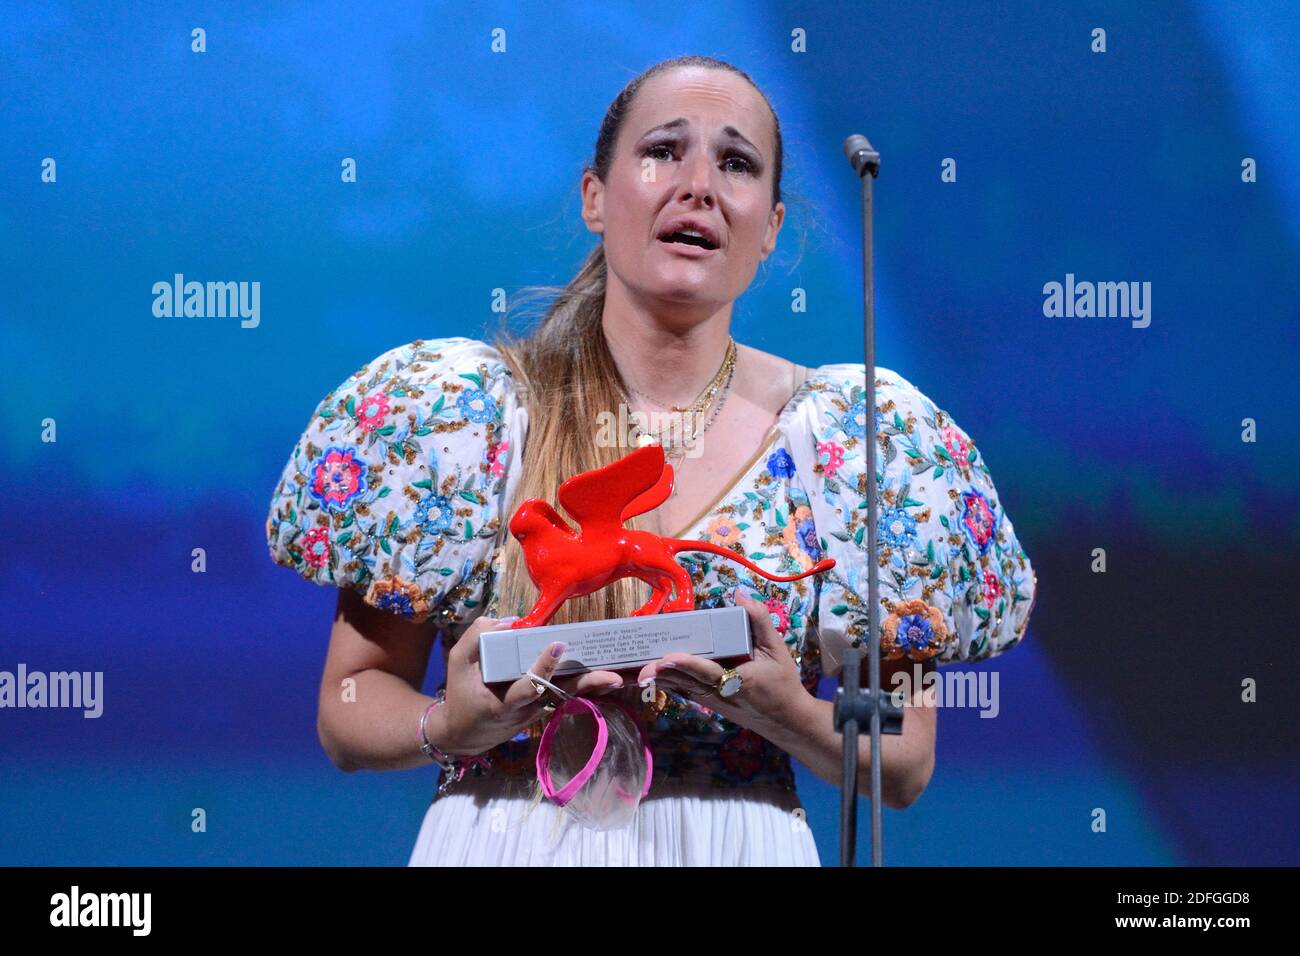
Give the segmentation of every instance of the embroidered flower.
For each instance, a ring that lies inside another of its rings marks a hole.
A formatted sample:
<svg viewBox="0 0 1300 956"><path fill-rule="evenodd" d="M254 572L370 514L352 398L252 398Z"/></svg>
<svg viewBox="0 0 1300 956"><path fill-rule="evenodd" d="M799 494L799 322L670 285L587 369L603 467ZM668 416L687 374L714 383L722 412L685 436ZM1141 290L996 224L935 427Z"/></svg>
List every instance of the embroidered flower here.
<svg viewBox="0 0 1300 956"><path fill-rule="evenodd" d="M822 557L817 531L810 508L806 505L800 505L796 509L782 532L783 540L787 551L795 560L803 570L807 570Z"/></svg>
<svg viewBox="0 0 1300 956"><path fill-rule="evenodd" d="M888 508L880 517L879 532L882 541L894 548L903 549L909 548L915 543L917 536L917 528L915 520L903 507Z"/></svg>
<svg viewBox="0 0 1300 956"><path fill-rule="evenodd" d="M303 534L301 541L301 549L304 560L311 566L317 568L323 567L328 564L330 553L328 528L315 526Z"/></svg>
<svg viewBox="0 0 1300 956"><path fill-rule="evenodd" d="M356 407L356 419L359 426L363 431L368 432L372 431L380 426L390 409L388 398L384 393L376 391L366 395Z"/></svg>
<svg viewBox="0 0 1300 956"><path fill-rule="evenodd" d="M761 553L757 561L773 572L808 570L838 540L850 553L860 528L863 469L880 455L880 596L885 600L884 657L902 665L957 654L961 640L946 602L978 616L983 633L961 656L970 660L1008 648L1011 623L1020 639L1028 600L1009 616L1005 606L1027 589L1030 573L1025 556L1006 528L998 495L980 469L977 446L956 423L886 375L877 394L862 388L862 366L855 375L822 372L804 410L767 449L743 483L722 490L719 507L706 513L696 536L730 552ZM423 615L449 630L481 608L492 617L528 609L506 608L498 597L502 552L478 526L461 542L467 516L474 523L491 485L506 479L525 435L510 434L516 422L494 386L507 368L474 345L474 376L470 357L447 363L460 341L431 342L391 363L357 375L322 404L328 414L310 425L311 456L294 449L292 481L283 485L265 528L275 556L310 577L330 575L367 596L368 603L411 622ZM708 780L719 786L795 785L789 759L779 748L687 697L658 688L639 709L652 743L656 776ZM768 590L758 599L795 662L804 691L814 696L823 678L816 637L819 614L860 634L869 568L866 560L845 563L842 574L809 581L810 588ZM740 570L725 561L685 561L698 608L723 606ZM540 722L492 749L493 774L532 779ZM404 489L413 498L390 537L392 516L378 495ZM402 461L409 408L411 433L438 431L437 441L418 438L420 461ZM402 546L413 529L440 534L420 551ZM910 500L901 483L923 482L916 499L943 498L934 509ZM874 414L877 448L866 446L866 414ZM391 375L394 365L413 387L406 391ZM471 483L453 483L452 475L479 476ZM366 447L396 429L386 446ZM349 398L350 418L337 402Z"/></svg>
<svg viewBox="0 0 1300 956"><path fill-rule="evenodd" d="M493 476L502 477L505 473L504 453L508 451L511 443L505 440L489 446L487 453L487 458L489 465L489 471Z"/></svg>
<svg viewBox="0 0 1300 956"><path fill-rule="evenodd" d="M725 737L720 748L720 755L724 773L735 780L746 781L753 779L763 768L765 755L765 741L761 736L747 728L741 727Z"/></svg>
<svg viewBox="0 0 1300 956"><path fill-rule="evenodd" d="M396 576L391 576L386 578L373 580L365 596L366 603L378 609L397 614L420 623L428 617L429 607L423 596L421 589L415 583Z"/></svg>
<svg viewBox="0 0 1300 956"><path fill-rule="evenodd" d="M920 600L910 600L896 604L883 623L881 645L883 660L897 660L905 656L916 662L937 656L949 642L949 635L940 610Z"/></svg>
<svg viewBox="0 0 1300 956"><path fill-rule="evenodd" d="M778 633L784 636L789 629L790 623L789 611L779 597L771 597L765 602L765 606L770 613L774 626Z"/></svg>
<svg viewBox="0 0 1300 956"><path fill-rule="evenodd" d="M956 466L961 470L968 472L970 467L969 456L971 446L966 438L953 425L949 424L944 426L940 433L946 450Z"/></svg>
<svg viewBox="0 0 1300 956"><path fill-rule="evenodd" d="M420 500L416 507L414 514L414 519L417 525L424 531L428 533L437 533L448 529L455 517L454 511L448 498L442 495L430 495Z"/></svg>
<svg viewBox="0 0 1300 956"><path fill-rule="evenodd" d="M728 549L741 538L741 533L731 515L720 515L711 519L707 526L708 540L712 543Z"/></svg>
<svg viewBox="0 0 1300 956"><path fill-rule="evenodd" d="M963 511L961 522L968 535L981 554L986 551L994 536L995 516L988 500L981 492L972 489L962 493Z"/></svg>
<svg viewBox="0 0 1300 956"><path fill-rule="evenodd" d="M858 438L865 437L865 415L866 403L865 399L857 402L851 408L840 420L840 425L848 436Z"/></svg>
<svg viewBox="0 0 1300 956"><path fill-rule="evenodd" d="M1003 592L1002 586L997 576L992 572L986 569L982 571L983 577L983 584L982 593L984 598L985 604L991 607L995 604L998 598Z"/></svg>
<svg viewBox="0 0 1300 956"><path fill-rule="evenodd" d="M486 423L494 420L498 414L497 406L493 398L479 388L467 388L456 400L463 415L471 421L477 423Z"/></svg>
<svg viewBox="0 0 1300 956"><path fill-rule="evenodd" d="M331 446L325 451L320 459L311 466L310 494L328 510L342 511L357 497L364 492L368 465L365 461L357 458L357 450L353 448L340 448Z"/></svg>
<svg viewBox="0 0 1300 956"><path fill-rule="evenodd" d="M823 473L829 477L834 477L844 461L844 447L832 441L817 442L816 448Z"/></svg>
<svg viewBox="0 0 1300 956"><path fill-rule="evenodd" d="M786 448L780 448L767 458L767 469L775 478L789 478L795 474L795 463Z"/></svg>

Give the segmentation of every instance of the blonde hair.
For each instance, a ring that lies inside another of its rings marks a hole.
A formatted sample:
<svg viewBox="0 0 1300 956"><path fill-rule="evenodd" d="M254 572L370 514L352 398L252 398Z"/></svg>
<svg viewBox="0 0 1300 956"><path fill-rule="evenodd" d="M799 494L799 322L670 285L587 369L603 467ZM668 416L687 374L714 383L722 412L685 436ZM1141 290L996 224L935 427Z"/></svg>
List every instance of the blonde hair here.
<svg viewBox="0 0 1300 956"><path fill-rule="evenodd" d="M596 441L596 423L601 412L614 412L626 398L601 326L606 271L603 246L598 245L566 288L560 293L540 327L523 343L503 332L495 343L527 395L529 426L516 493L502 519L507 522L521 502L532 497L554 502L559 483L577 474L612 463L627 453L627 447ZM625 617L648 598L647 585L635 578L624 578L593 594L569 599L550 620L552 624ZM501 615L526 615L539 593L528 573L520 543L505 530L501 575L493 584L500 589L499 606ZM639 515L625 523L632 528L644 528Z"/></svg>

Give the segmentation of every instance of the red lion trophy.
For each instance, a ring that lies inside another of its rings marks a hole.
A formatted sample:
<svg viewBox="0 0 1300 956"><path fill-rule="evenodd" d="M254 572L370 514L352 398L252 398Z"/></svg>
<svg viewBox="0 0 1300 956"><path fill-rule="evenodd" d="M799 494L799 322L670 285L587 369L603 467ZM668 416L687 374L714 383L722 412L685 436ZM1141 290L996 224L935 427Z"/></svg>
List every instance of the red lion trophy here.
<svg viewBox="0 0 1300 956"><path fill-rule="evenodd" d="M633 451L612 464L568 478L558 489L559 502L578 525L576 530L547 502L534 498L521 503L508 524L509 530L522 545L528 570L540 593L533 607L509 627L480 634L480 664L485 684L518 679L549 641L563 639L567 648L556 674L602 668L622 670L641 666L674 651L692 653L718 660L747 659L753 651L747 611L738 606L696 610L690 573L673 559L681 551L704 551L731 559L772 582L794 581L833 568L835 560L823 559L802 573L784 577L770 574L740 554L705 541L678 540L624 527L624 521L661 505L673 491L674 473L659 445L651 444ZM624 577L636 577L651 586L650 598L629 617L551 625L547 623L567 599L592 593Z"/></svg>
<svg viewBox="0 0 1300 956"><path fill-rule="evenodd" d="M624 521L660 506L673 491L674 473L659 445L651 443L606 466L571 477L558 487L559 502L579 525L577 532L545 501L534 498L520 504L509 524L509 530L522 545L529 573L541 592L532 609L511 626L518 628L545 625L567 598L590 594L619 579L633 575L653 587L651 598L632 614L636 616L696 610L689 572L673 559L681 551L705 551L736 561L772 582L788 582L831 569L836 562L825 558L803 573L787 576L772 575L740 554L705 541L675 539L624 527Z"/></svg>

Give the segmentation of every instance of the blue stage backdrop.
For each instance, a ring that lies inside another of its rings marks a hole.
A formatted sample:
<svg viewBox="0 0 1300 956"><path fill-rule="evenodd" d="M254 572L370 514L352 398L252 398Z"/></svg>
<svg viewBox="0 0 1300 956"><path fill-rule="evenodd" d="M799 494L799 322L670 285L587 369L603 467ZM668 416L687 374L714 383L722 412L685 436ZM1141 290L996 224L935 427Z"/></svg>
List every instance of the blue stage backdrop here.
<svg viewBox="0 0 1300 956"><path fill-rule="evenodd" d="M807 365L862 360L858 188L839 146L847 133L865 132L884 155L877 188L878 362L913 380L976 439L1038 575L1040 593L1026 641L999 659L1001 712L941 711L935 776L917 804L886 816L886 859L893 864L1297 864L1297 647L1291 600L1300 534L1296 368L1300 286L1300 17L1291 1L1249 4L709 3L682 17L649 16L645 4L386 4L383 15L348 4L10 4L0 18L0 293L6 380L0 467L7 478L0 669L103 671L103 712L0 709L0 864L404 864L436 782L434 770L343 774L321 752L315 726L317 692L336 595L270 562L262 526L280 469L318 400L373 355L416 338L490 333L494 289L566 281L595 241L578 220L578 179L608 102L636 71L682 52L716 55L749 71L772 99L785 130L791 211L778 253L736 307L736 338ZM257 320L155 318L152 286L173 277L259 283ZM1046 284L1133 281L1148 290L1144 318L1047 316ZM837 791L799 767L799 785L824 863L836 860ZM791 314L792 290L805 290L807 313ZM191 832L193 808L207 811L207 832ZM191 572L192 549L202 547L208 570Z"/></svg>

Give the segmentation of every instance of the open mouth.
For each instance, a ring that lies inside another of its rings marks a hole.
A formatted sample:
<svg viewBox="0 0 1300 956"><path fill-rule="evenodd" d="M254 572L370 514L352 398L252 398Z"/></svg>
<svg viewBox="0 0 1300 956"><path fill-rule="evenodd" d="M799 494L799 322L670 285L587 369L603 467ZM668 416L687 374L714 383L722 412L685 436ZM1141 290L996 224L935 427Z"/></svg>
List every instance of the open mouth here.
<svg viewBox="0 0 1300 956"><path fill-rule="evenodd" d="M659 241L672 244L683 244L709 250L718 249L717 243L707 236L695 230L682 230L670 232L658 237Z"/></svg>

